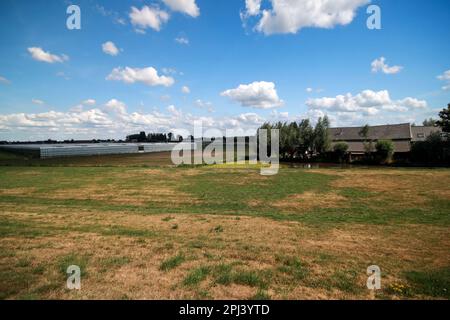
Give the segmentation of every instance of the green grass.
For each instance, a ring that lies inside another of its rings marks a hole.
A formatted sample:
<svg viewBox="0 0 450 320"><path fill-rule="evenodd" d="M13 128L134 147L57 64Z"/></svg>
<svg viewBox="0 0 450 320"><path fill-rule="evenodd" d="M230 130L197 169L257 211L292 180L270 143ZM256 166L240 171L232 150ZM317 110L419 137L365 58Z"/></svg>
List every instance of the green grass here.
<svg viewBox="0 0 450 320"><path fill-rule="evenodd" d="M267 283L263 278L260 273L259 273L255 271L236 271L233 276L232 281L237 284L244 285L252 287L266 287Z"/></svg>
<svg viewBox="0 0 450 320"><path fill-rule="evenodd" d="M275 259L281 264L278 269L278 270L283 273L291 275L295 280L302 280L306 278L308 274L308 271L306 267L300 261L298 257L281 257L279 256Z"/></svg>
<svg viewBox="0 0 450 320"><path fill-rule="evenodd" d="M450 299L450 266L443 269L423 272L419 271L412 271L406 272L405 276L414 293L417 294L430 296L438 298Z"/></svg>
<svg viewBox="0 0 450 320"><path fill-rule="evenodd" d="M0 161L9 161L24 160L27 158L18 154L12 153L4 150L0 150ZM12 161L11 163L13 163Z"/></svg>
<svg viewBox="0 0 450 320"><path fill-rule="evenodd" d="M352 230L362 230L374 228L399 241L402 250L409 250L407 239L398 236L415 237L406 233L409 227L424 226L424 230L436 231L441 237L428 237L436 243L424 243L428 251L443 244L441 239L450 225L450 201L445 192L450 170L439 170L440 177L428 182L427 171L396 170L381 178L394 177L403 183L413 176L418 180L408 192L412 196L408 201L400 199L398 190L375 191L367 187L336 187L334 183L343 178L334 175L293 168L283 168L277 176L260 176L257 167L236 167L160 168L154 170L138 167L75 167L0 167L0 236L10 247L0 249L0 298L39 298L47 295L57 287L51 275L56 270L65 277L68 266L73 264L81 267L83 275L88 271L114 269L130 264L130 268L146 264L133 254L133 265L130 257L122 256L110 246L122 242L159 256L164 255L169 258L160 262L159 269L164 272L173 270L194 257L199 260L174 286L187 292L187 297L207 297L214 292L202 291L205 284L209 286L235 284L254 288L257 293L251 298L261 300L280 297L299 285L332 293L337 291L346 297L365 296L365 284L360 281L365 275L365 253L356 253L350 259L347 252L331 245L321 235L333 231L351 234ZM425 271L393 252L387 252L377 247L375 253L377 259L385 258L386 269L397 270L392 274L407 283L404 297L422 296L449 299L449 269ZM91 255L86 251L62 253L55 261L43 262L31 250L45 248L59 238L90 238L93 234L99 243L108 244L98 248L99 256ZM235 227L242 228L254 217L270 219L254 219L259 223L286 225L286 234L298 244L276 252L267 251L276 248L283 234L269 234L261 243L254 242L262 236L259 229L244 235L235 235ZM342 197L339 208L316 206L291 209L274 205L279 201L306 192L314 194L319 198L324 194L334 193ZM339 239L337 244L364 248L362 231L358 231L354 241L347 238ZM190 228L190 220L199 231L186 239L184 235ZM250 262L256 262L261 258L264 270L255 270ZM95 189L91 193L85 192L87 198L79 197L86 188ZM422 199L418 204L410 203L415 197ZM124 224L109 216L124 218ZM54 197L64 192L68 192L65 197ZM301 223L277 223L280 221L293 221ZM378 174L378 170L370 169L370 174ZM107 192L108 197L94 197ZM307 249L302 248L302 241L306 241ZM318 274L317 270L333 271ZM387 293L388 299L396 293ZM65 288L61 281L58 288Z"/></svg>
<svg viewBox="0 0 450 320"><path fill-rule="evenodd" d="M76 253L71 253L61 257L60 258L58 262L58 265L60 273L65 277L67 277L67 268L72 265L74 265L80 267L81 275L81 276L85 276L88 274L87 269L88 264L89 260L89 256L85 255L81 255Z"/></svg>
<svg viewBox="0 0 450 320"><path fill-rule="evenodd" d="M213 275L215 279L215 284L227 285L231 284L233 279L232 274L232 265L226 264L220 264L213 269Z"/></svg>
<svg viewBox="0 0 450 320"><path fill-rule="evenodd" d="M165 271L169 271L177 267L183 263L186 259L184 255L181 253L179 253L179 254L175 256L163 261L160 265L160 270Z"/></svg>
<svg viewBox="0 0 450 320"><path fill-rule="evenodd" d="M364 289L364 284L357 284L357 278L358 272L351 270L339 270L334 273L331 278L332 287L350 293L357 293Z"/></svg>
<svg viewBox="0 0 450 320"><path fill-rule="evenodd" d="M245 270L241 268L233 268L238 264L237 263L233 264L220 264L215 266L211 268L209 274L211 274L213 278L213 283L227 286L233 283L252 287L257 287L261 289L266 289L271 279L272 275L270 271L263 271Z"/></svg>
<svg viewBox="0 0 450 320"><path fill-rule="evenodd" d="M110 258L105 258L101 260L100 264L105 268L121 267L130 263L130 258L126 257L108 257Z"/></svg>
<svg viewBox="0 0 450 320"><path fill-rule="evenodd" d="M25 268L30 266L31 264L31 260L27 258L23 258L21 259L17 262L15 266L18 268Z"/></svg>
<svg viewBox="0 0 450 320"><path fill-rule="evenodd" d="M190 272L186 277L182 283L186 286L193 286L197 285L201 282L206 279L206 278L209 274L211 270L210 268L206 266L202 266Z"/></svg>
<svg viewBox="0 0 450 320"><path fill-rule="evenodd" d="M36 280L36 276L31 273L27 272L19 272L13 269L6 270L2 270L0 273L0 300L6 299L19 293L28 290L31 286Z"/></svg>
<svg viewBox="0 0 450 320"><path fill-rule="evenodd" d="M361 223L374 224L405 223L418 223L438 225L450 225L450 199L430 197L429 201L418 207L393 207L397 200L394 195L388 193L382 194L357 188L343 188L337 190L330 185L337 177L300 169L282 169L277 176L260 177L258 169L225 169L205 167L195 169L197 175L181 176L175 180L168 179L163 176L151 176L152 187L171 188L187 194L199 201L182 205L175 202L158 201L149 197L147 205L136 205L129 201L119 202L112 202L114 195L104 200L94 199L78 199L70 194L65 198L57 198L49 197L55 192L85 188L92 186L94 180L99 189L103 186L128 192L132 196L138 197L142 188L149 184L149 176L140 173L144 169L129 167L118 168L114 167L0 167L0 189L24 189L23 194L0 194L0 205L14 205L25 207L33 206L42 207L43 213L60 212L61 207L86 210L128 212L145 215L152 214L172 214L165 217L162 221L171 221L176 213L241 215L265 217L277 220L291 220L316 225L334 225L338 223ZM291 195L312 192L319 194L334 191L346 198L342 202L343 208L327 208L315 207L304 211L300 214L272 206L272 204ZM161 168L163 173L184 172L185 168ZM147 232L133 235L136 236L151 236ZM218 225L216 232L222 232ZM373 199L368 205L367 199Z"/></svg>

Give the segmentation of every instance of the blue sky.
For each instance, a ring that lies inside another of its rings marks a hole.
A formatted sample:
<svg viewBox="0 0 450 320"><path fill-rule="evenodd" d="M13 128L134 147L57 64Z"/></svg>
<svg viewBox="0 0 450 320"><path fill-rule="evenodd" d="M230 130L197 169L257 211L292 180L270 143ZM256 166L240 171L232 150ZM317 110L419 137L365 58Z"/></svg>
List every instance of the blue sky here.
<svg viewBox="0 0 450 320"><path fill-rule="evenodd" d="M426 117L435 116L450 100L450 4L449 0L417 1L398 0L393 1L342 0L338 3L328 0L222 0L155 0L113 1L85 0L75 1L39 0L33 1L1 0L0 8L0 140L86 138L123 138L126 134L138 131L172 131L191 130L195 120L202 120L206 128L228 129L232 132L252 132L264 121L291 120L328 115L335 126L423 121ZM72 3L81 8L81 30L70 30L66 28L67 8ZM368 30L366 8L372 4L381 8L382 30ZM113 42L113 49L105 50L101 47L108 42Z"/></svg>

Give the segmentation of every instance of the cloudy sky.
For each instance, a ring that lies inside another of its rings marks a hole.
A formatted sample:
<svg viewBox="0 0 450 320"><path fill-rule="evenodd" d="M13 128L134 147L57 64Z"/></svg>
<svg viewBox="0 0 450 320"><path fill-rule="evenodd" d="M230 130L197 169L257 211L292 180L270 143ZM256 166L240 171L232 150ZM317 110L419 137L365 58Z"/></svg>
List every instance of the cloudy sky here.
<svg viewBox="0 0 450 320"><path fill-rule="evenodd" d="M450 100L450 4L448 0L417 1L321 0L136 0L124 1L81 0L73 2L65 0L1 0L0 8L0 140L122 138L127 134L143 130L148 132L192 130L195 121L202 121L204 128L228 129L231 134L250 133L265 121L284 121L328 115L334 126L412 122L421 123L424 119L437 114ZM81 10L81 30L69 30L66 25L67 6L77 4ZM381 8L382 30L368 30L366 23L368 18L367 9L372 4Z"/></svg>

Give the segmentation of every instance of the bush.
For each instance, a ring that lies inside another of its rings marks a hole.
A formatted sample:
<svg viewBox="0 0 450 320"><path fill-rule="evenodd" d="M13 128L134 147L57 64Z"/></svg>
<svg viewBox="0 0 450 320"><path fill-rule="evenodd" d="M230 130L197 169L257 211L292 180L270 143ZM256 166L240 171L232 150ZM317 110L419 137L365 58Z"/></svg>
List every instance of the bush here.
<svg viewBox="0 0 450 320"><path fill-rule="evenodd" d="M394 146L391 140L379 140L376 144L376 150L378 159L381 164L390 163L392 159L392 157L394 153Z"/></svg>
<svg viewBox="0 0 450 320"><path fill-rule="evenodd" d="M343 162L346 158L347 152L349 147L347 143L343 142L338 142L340 143L335 144L333 148L333 150L337 159L341 162Z"/></svg>
<svg viewBox="0 0 450 320"><path fill-rule="evenodd" d="M431 164L450 165L450 140L442 138L440 133L433 133L424 141L420 142L416 142L412 145L411 154L411 160L416 163Z"/></svg>

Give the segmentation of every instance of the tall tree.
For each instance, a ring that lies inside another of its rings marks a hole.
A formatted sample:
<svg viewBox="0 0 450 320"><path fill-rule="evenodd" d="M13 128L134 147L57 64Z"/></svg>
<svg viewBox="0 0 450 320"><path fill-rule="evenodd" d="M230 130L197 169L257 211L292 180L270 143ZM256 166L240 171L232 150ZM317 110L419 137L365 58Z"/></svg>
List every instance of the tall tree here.
<svg viewBox="0 0 450 320"><path fill-rule="evenodd" d="M322 154L330 150L331 140L330 142L329 131L329 120L327 116L323 117L325 118L319 118L317 123L314 129L314 151L319 154Z"/></svg>
<svg viewBox="0 0 450 320"><path fill-rule="evenodd" d="M297 150L298 156L303 159L307 157L308 153L310 153L313 149L314 131L309 120L310 119L305 119L300 122L300 123L298 127L299 133L298 137L299 137L298 145Z"/></svg>
<svg viewBox="0 0 450 320"><path fill-rule="evenodd" d="M370 126L367 124L360 130L359 135L360 137L364 138L364 143L363 141L365 151L368 156L373 152L373 142L370 138L369 140L370 132Z"/></svg>
<svg viewBox="0 0 450 320"><path fill-rule="evenodd" d="M447 108L442 110L439 114L440 120L436 121L437 125L441 127L443 132L450 133L450 104L448 104Z"/></svg>

